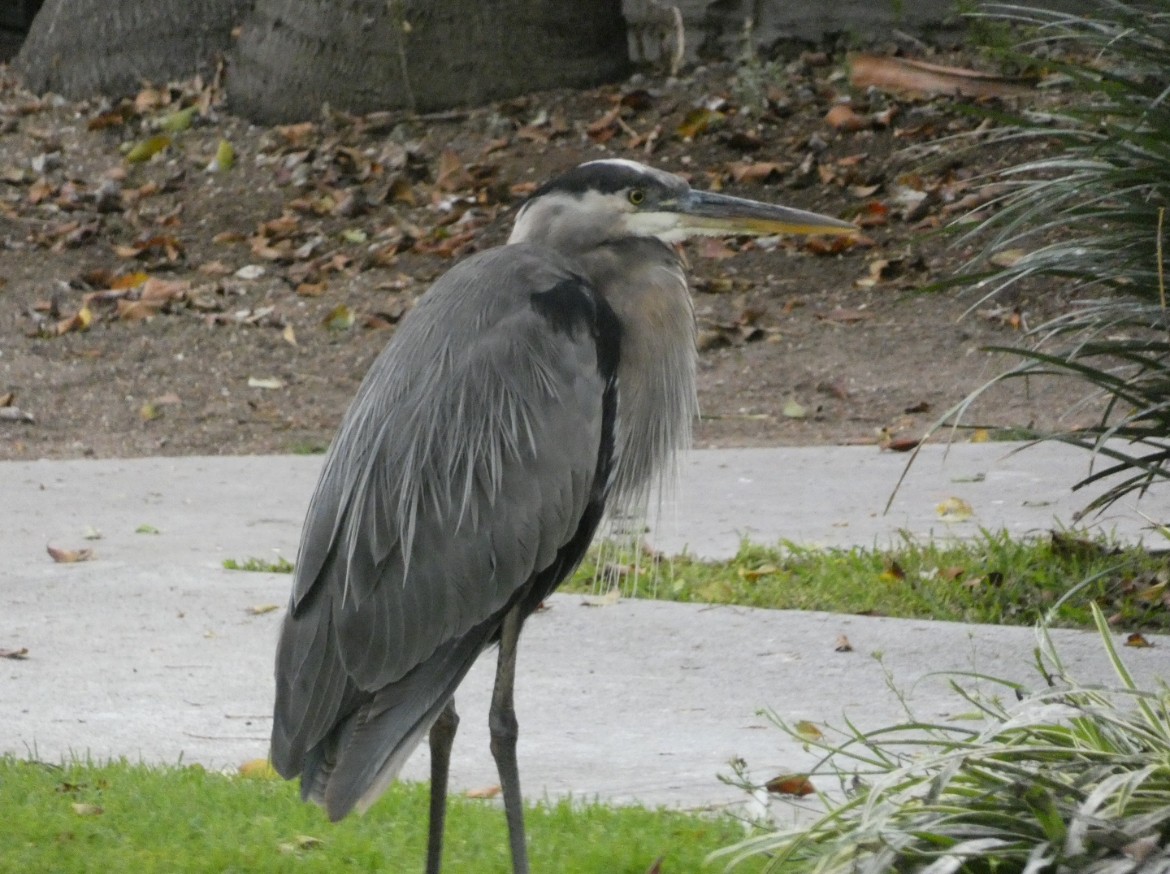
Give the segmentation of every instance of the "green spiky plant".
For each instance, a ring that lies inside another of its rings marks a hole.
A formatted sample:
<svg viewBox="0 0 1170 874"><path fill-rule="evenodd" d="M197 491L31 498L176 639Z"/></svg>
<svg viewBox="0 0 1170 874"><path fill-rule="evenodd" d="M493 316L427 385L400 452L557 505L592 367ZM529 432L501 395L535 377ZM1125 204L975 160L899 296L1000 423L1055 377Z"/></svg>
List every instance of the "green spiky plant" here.
<svg viewBox="0 0 1170 874"><path fill-rule="evenodd" d="M994 181L1003 191L964 238L983 240L985 262L1002 266L960 277L992 296L1029 278L1046 277L1091 299L1030 333L1031 345L995 350L1021 355L1020 363L996 378L951 411L952 421L961 421L976 397L999 381L1046 375L1080 380L1102 403L1093 425L1033 437L1055 439L1090 450L1104 460L1076 488L1110 478L1110 486L1085 509L1103 509L1121 497L1170 478L1170 320L1165 283L1166 208L1170 201L1170 0L1092 0L1082 15L1011 5L984 6L978 17L1017 25L1026 36L1019 49L1068 81L1072 97L1065 108L1041 114L1020 113L1004 136L1053 146L1045 155L996 173Z"/></svg>
<svg viewBox="0 0 1170 874"><path fill-rule="evenodd" d="M715 854L731 867L768 858L765 870L810 874L1155 874L1170 871L1170 690L1141 690L1117 653L1104 615L1098 609L1095 621L1121 685L1113 689L1086 686L1069 677L1045 634L1037 658L1044 687L1032 693L1009 681L980 677L999 684L1012 704L953 685L983 716L983 726L911 722L871 732L848 729L842 741L833 742L772 718L795 739L828 753L811 776L838 783L838 793L821 797L826 811L812 823L748 838Z"/></svg>

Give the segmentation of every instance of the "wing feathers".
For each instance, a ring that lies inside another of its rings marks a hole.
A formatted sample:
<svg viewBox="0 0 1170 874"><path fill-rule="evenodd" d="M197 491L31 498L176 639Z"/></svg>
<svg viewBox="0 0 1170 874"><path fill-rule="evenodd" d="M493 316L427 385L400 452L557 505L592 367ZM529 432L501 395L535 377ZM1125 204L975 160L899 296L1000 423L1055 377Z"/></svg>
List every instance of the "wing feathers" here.
<svg viewBox="0 0 1170 874"><path fill-rule="evenodd" d="M600 515L598 473L612 364L598 359L596 296L573 272L573 265L524 244L484 253L456 266L422 299L368 373L330 451L305 524L291 603L278 651L273 760L286 777L304 769L304 791L341 816L365 794L383 788L422 736L481 649L492 639L503 611L536 584L552 588L580 557Z"/></svg>

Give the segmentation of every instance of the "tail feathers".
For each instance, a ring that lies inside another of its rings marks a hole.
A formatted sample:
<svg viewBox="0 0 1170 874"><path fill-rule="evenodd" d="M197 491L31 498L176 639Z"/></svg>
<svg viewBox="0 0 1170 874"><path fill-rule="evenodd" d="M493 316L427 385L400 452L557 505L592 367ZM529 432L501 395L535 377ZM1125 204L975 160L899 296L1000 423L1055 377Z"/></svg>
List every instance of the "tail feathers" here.
<svg viewBox="0 0 1170 874"><path fill-rule="evenodd" d="M399 681L374 693L362 696L363 700L341 720L325 738L306 753L302 775L302 797L321 805L333 821L340 820L355 808L364 811L379 797L398 774L407 759L422 740L489 639L494 627L485 623L463 638L450 641Z"/></svg>
<svg viewBox="0 0 1170 874"><path fill-rule="evenodd" d="M336 637L328 621L297 621L290 612L286 617L277 650L276 669L276 695L271 743L271 757L275 770L288 780L304 771L310 749L336 725L338 713L348 713L357 707L360 693L349 680L336 645Z"/></svg>
<svg viewBox="0 0 1170 874"><path fill-rule="evenodd" d="M395 743L395 722L405 714L388 713L370 718L362 710L352 715L324 742L311 750L306 757L301 788L302 798L320 805L332 821L337 822L355 809L363 813L385 790L398 775L408 758L424 738L447 701L436 702L416 719L413 725Z"/></svg>

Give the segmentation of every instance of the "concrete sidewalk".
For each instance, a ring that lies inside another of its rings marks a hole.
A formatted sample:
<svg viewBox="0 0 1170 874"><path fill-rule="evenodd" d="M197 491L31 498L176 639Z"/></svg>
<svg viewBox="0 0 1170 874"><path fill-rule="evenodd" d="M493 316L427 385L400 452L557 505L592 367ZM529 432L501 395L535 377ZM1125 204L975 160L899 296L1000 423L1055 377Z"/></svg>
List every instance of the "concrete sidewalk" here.
<svg viewBox="0 0 1170 874"><path fill-rule="evenodd" d="M0 649L28 648L28 660L0 660L0 751L54 760L72 753L228 767L266 755L275 632L289 587L288 576L224 571L223 559L294 557L299 528L322 459L318 456L0 463L0 536L7 561L0 573ZM564 795L693 807L741 801L742 795L717 781L730 757L742 757L759 777L808 765L808 757L756 712L767 707L788 719L875 727L904 717L900 700L886 685L887 670L921 719L946 720L970 709L936 672L969 671L1031 683L1034 634L1028 629L630 601L594 608L576 596L558 596L529 622L522 642L517 697L523 779L529 797ZM882 511L907 458L867 447L700 451L686 457L678 498L667 501L648 538L660 550L716 556L732 554L742 536L761 542L879 546L905 532L922 537L972 536L984 527L1024 534L1067 523L1089 496L1070 496L1067 485L1085 472L1086 455L1063 447L1042 447L1011 456L1005 444L955 445L944 463L941 449L926 449L887 515ZM463 718L452 768L457 789L495 785L485 720L493 661L486 657L473 670L457 698ZM1089 681L1111 680L1098 640L1091 634L1066 631L1055 636L1072 674ZM1167 638L1151 649L1124 650L1128 664L1146 684L1168 675ZM1094 523L1123 537L1141 538L1148 523L1128 505ZM969 503L975 514L964 522L942 522L936 505L953 496ZM94 549L92 562L54 565L44 546ZM1170 505L1150 500L1139 508L1153 519L1170 519ZM426 777L425 749L409 763L406 777ZM834 651L842 633L854 651Z"/></svg>

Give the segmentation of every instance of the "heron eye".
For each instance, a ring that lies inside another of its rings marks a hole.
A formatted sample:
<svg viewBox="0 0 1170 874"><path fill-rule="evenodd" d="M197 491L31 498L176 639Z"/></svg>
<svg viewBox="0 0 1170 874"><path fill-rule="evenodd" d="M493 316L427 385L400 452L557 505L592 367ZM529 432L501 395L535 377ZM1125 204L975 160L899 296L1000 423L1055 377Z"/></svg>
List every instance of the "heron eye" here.
<svg viewBox="0 0 1170 874"><path fill-rule="evenodd" d="M637 206L642 204L645 199L645 192L640 189L633 189L629 191L628 199L631 204Z"/></svg>

